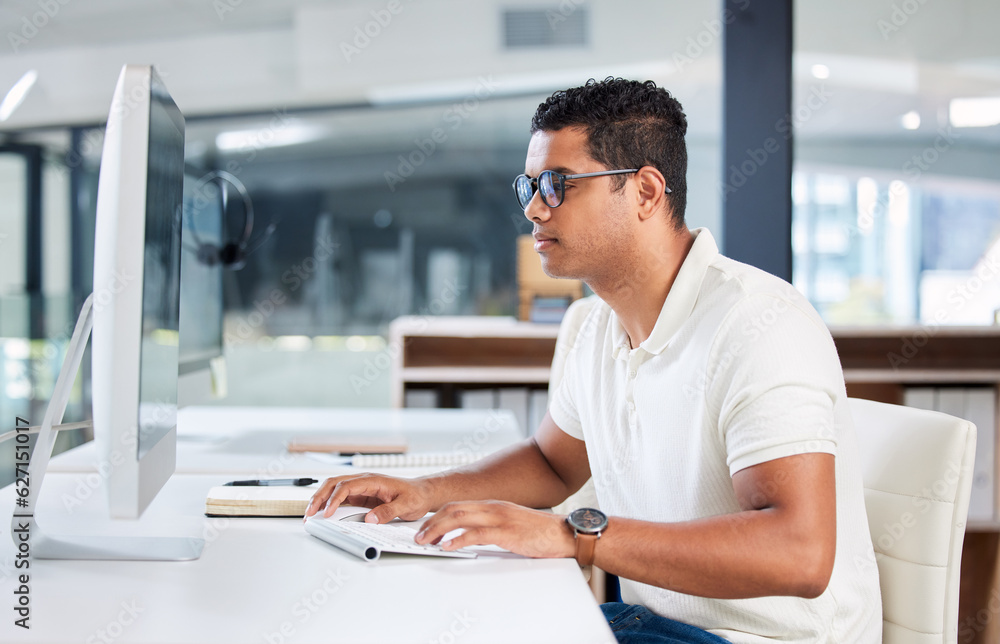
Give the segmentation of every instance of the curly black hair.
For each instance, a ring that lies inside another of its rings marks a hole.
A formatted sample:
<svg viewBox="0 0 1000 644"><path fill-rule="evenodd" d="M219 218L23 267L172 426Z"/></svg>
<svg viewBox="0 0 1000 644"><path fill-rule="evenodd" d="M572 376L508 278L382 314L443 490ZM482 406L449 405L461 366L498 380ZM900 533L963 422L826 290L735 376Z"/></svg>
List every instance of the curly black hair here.
<svg viewBox="0 0 1000 644"><path fill-rule="evenodd" d="M560 130L566 127L583 127L587 131L589 156L610 169L639 168L648 165L656 168L662 173L671 192L667 196L670 204L675 227L680 228L684 223L686 203L686 178L687 156L684 138L687 128L686 116L680 103L666 90L649 81L642 82L609 77L601 81L590 79L584 86L556 92L538 107L531 123L531 133ZM627 175L612 176L614 190L622 190L627 180Z"/></svg>

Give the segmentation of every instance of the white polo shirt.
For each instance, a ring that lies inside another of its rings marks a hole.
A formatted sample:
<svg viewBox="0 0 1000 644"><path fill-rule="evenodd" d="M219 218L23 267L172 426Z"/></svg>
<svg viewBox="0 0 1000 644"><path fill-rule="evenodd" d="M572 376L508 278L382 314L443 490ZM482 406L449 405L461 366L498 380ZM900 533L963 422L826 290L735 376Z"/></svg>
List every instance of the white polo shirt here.
<svg viewBox="0 0 1000 644"><path fill-rule="evenodd" d="M785 281L721 255L708 230L701 229L677 276L649 338L633 350L615 313L603 301L596 304L583 322L566 357L565 370L549 409L554 422L565 432L585 442L600 509L610 515L657 522L680 522L741 511L733 489L731 475L746 467L795 454L818 452L836 454L837 548L833 573L826 592L814 599L780 596L738 600L706 599L621 579L623 601L640 604L661 615L697 626L734 642L873 643L881 642L881 605L877 571L866 516L858 453L840 363L829 330L809 303Z"/></svg>

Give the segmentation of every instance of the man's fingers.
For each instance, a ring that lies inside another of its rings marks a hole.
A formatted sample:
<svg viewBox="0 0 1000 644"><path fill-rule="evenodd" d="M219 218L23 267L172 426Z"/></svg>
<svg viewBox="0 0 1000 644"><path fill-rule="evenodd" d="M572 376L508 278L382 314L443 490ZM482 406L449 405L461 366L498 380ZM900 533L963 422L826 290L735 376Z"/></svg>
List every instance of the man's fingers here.
<svg viewBox="0 0 1000 644"><path fill-rule="evenodd" d="M381 524L386 523L396 518L399 514L396 502L387 502L373 508L370 512L366 514L364 519L366 523L377 523Z"/></svg>
<svg viewBox="0 0 1000 644"><path fill-rule="evenodd" d="M371 516L378 519L381 524L397 516L382 516L381 512L396 512L401 519L408 520L422 517L426 510L418 492L408 481L372 474L355 474L329 478L317 490L308 504L305 515L307 517L322 511L322 516L328 518L345 502L351 505L374 508L393 502L398 503Z"/></svg>
<svg viewBox="0 0 1000 644"><path fill-rule="evenodd" d="M350 506L373 508L377 507L383 503L380 499L373 497L362 495L353 495L347 497L346 504Z"/></svg>
<svg viewBox="0 0 1000 644"><path fill-rule="evenodd" d="M489 527L496 525L500 520L494 513L484 509L483 503L473 505L447 505L426 521L417 535L416 541L421 544L432 543L451 531L459 528L470 529Z"/></svg>
<svg viewBox="0 0 1000 644"><path fill-rule="evenodd" d="M327 500L323 513L324 517L329 518L334 512L349 496L360 495L368 495L365 489L368 485L363 482L358 487L357 479L351 480L341 481L336 484Z"/></svg>
<svg viewBox="0 0 1000 644"><path fill-rule="evenodd" d="M339 506L350 497L357 496L375 497L383 502L389 502L395 494L383 483L370 478L354 478L337 483L328 501L323 515L329 518Z"/></svg>
<svg viewBox="0 0 1000 644"><path fill-rule="evenodd" d="M452 539L441 544L443 549L449 551L456 550L467 546L480 545L488 545L495 544L498 539L502 537L502 531L495 528L489 528L481 527L477 528L468 529L460 535Z"/></svg>
<svg viewBox="0 0 1000 644"><path fill-rule="evenodd" d="M308 517L315 513L321 508L328 499L332 491L336 485L344 477L333 477L325 480L313 495L308 503L304 517Z"/></svg>

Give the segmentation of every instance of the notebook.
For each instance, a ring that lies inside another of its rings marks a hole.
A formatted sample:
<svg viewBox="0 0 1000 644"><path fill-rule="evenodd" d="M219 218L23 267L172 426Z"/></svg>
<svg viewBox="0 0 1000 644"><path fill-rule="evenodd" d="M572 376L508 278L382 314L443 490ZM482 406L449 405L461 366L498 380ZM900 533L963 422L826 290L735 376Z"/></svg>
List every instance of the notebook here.
<svg viewBox="0 0 1000 644"><path fill-rule="evenodd" d="M207 494L205 515L210 516L279 517L302 517L312 496L318 488L318 484L311 486L217 486L210 489Z"/></svg>
<svg viewBox="0 0 1000 644"><path fill-rule="evenodd" d="M394 521L384 524L372 524L364 523L363 518L369 509L350 506L340 506L329 519L317 514L308 518L304 525L305 531L323 541L365 561L374 561L380 558L382 552L456 558L474 558L478 556L476 552L466 549L447 551L436 545L419 545L413 540L421 522L406 522Z"/></svg>

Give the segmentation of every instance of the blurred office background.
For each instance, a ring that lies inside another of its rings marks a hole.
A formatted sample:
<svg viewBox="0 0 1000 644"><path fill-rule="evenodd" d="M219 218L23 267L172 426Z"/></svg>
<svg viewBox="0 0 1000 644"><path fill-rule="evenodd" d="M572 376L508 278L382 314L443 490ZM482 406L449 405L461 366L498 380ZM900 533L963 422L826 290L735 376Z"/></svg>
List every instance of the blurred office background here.
<svg viewBox="0 0 1000 644"><path fill-rule="evenodd" d="M214 404L389 406L389 369L382 368L388 322L401 315L516 315L515 236L531 230L513 199L510 182L522 170L533 108L553 91L609 75L655 80L680 98L689 118L688 223L710 228L724 247L723 188L747 169L722 167L722 6L718 0L675 1L605 0L520 1L112 0L11 0L0 5L0 93L34 79L21 104L0 123L0 423L13 426L15 415L40 421L80 304L92 288L94 213L103 128L117 75L123 63L154 63L187 119L186 161L195 174L225 169L247 185L257 218L245 268L226 272L224 288L228 396ZM1000 42L992 31L1000 21L1000 6L994 0L801 2L795 2L792 124L795 137L793 188L793 281L832 325L918 324L945 317L948 324L994 325L1000 298ZM83 376L66 420L90 417ZM238 237L243 224L238 203L228 210L230 237ZM361 373L371 384L359 389L349 379Z"/></svg>

